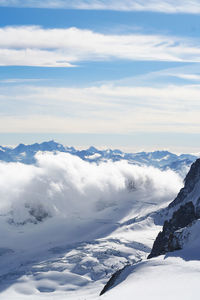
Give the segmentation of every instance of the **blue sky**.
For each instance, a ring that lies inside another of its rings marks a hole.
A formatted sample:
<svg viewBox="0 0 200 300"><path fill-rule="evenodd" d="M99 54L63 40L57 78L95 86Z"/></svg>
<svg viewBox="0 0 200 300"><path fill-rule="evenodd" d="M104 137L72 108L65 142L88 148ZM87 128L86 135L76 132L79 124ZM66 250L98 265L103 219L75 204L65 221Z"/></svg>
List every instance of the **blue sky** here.
<svg viewBox="0 0 200 300"><path fill-rule="evenodd" d="M178 152L199 152L200 146L200 96L200 35L200 5L198 1L160 0L154 1L112 0L102 1L34 0L25 1L15 0L0 0L0 144L15 144L54 139L65 144L85 147L92 145L100 147L111 147L120 148L130 151L165 149Z"/></svg>

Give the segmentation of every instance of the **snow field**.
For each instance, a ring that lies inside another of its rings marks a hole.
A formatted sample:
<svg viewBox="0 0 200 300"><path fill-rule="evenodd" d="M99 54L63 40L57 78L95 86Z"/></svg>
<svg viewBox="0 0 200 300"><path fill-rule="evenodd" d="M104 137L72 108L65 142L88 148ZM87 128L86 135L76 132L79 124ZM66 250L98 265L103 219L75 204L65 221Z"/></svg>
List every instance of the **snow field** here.
<svg viewBox="0 0 200 300"><path fill-rule="evenodd" d="M20 163L0 163L0 188L1 192L0 213L0 237L1 241L0 256L0 296L1 300L46 299L91 299L100 293L103 286L112 274L129 263L136 262L145 259L161 226L155 226L153 218L149 214L155 211L172 200L182 185L182 180L177 174L171 171L163 171L150 167L143 167L131 165L126 162L112 162L97 164L83 161L79 158L65 153L59 153L55 155L51 153L37 154L37 165L24 165Z"/></svg>

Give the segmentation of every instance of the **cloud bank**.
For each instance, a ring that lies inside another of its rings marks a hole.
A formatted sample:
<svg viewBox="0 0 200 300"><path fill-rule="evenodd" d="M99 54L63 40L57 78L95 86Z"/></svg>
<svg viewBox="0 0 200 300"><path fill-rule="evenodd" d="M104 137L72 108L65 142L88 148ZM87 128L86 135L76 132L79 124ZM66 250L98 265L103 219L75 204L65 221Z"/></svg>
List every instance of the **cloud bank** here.
<svg viewBox="0 0 200 300"><path fill-rule="evenodd" d="M196 14L200 13L200 4L198 0L189 1L185 0L131 0L79 0L75 1L65 0L47 0L43 1L39 0L0 0L0 6L28 7L45 8L52 8L56 9L59 8L72 9L95 10L105 10L128 11L151 11L165 13L187 13Z"/></svg>
<svg viewBox="0 0 200 300"><path fill-rule="evenodd" d="M1 113L0 124L0 132L15 132L84 133L97 133L130 134L134 132L178 132L199 133L200 123L199 116L200 106L199 99L200 87L198 84L192 85L167 85L154 87L146 86L124 86L110 83L83 88L55 87L23 85L7 85L4 83L0 88L0 109Z"/></svg>
<svg viewBox="0 0 200 300"><path fill-rule="evenodd" d="M126 212L137 210L137 214L141 210L147 209L153 205L160 205L165 202L172 200L182 185L182 182L178 175L170 171L163 172L155 168L134 166L124 162L110 163L102 163L99 165L87 163L76 157L69 154L60 153L55 155L51 153L39 153L37 156L37 165L24 165L20 163L0 163L0 186L1 192L0 215L6 215L7 221L16 224L37 223L45 220L49 218L58 218L77 221L78 223L80 219L88 220L102 218L111 218L111 222L120 221L126 214Z"/></svg>
<svg viewBox="0 0 200 300"><path fill-rule="evenodd" d="M46 29L34 26L8 27L0 28L0 66L18 65L25 66L60 67L71 67L82 61L103 61L117 59L149 61L193 62L200 62L200 49L198 40L188 40L170 36L154 35L137 34L119 35L105 34L92 31L75 28L59 29Z"/></svg>

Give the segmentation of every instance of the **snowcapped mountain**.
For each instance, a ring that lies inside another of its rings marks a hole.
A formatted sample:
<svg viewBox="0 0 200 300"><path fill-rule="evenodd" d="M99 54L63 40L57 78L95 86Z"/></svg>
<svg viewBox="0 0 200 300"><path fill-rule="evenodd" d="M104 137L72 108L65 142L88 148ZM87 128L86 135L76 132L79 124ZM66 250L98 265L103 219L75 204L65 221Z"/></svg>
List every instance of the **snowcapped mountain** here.
<svg viewBox="0 0 200 300"><path fill-rule="evenodd" d="M192 235L194 224L196 228L196 223L200 217L200 159L197 159L195 163L193 163L190 170L185 179L185 184L178 194L174 201L170 203L165 213L167 219L164 224L162 232L159 233L155 241L149 258L153 257L173 251L182 249L184 245L188 240L191 232Z"/></svg>
<svg viewBox="0 0 200 300"><path fill-rule="evenodd" d="M136 298L145 299L176 299L193 299L198 298L198 275L200 271L200 251L199 253L200 244L200 159L197 159L192 165L189 172L186 177L184 186L180 191L177 196L166 208L162 209L154 214L154 221L159 214L165 221L162 229L157 236L147 260L145 258L143 261L127 266L113 274L113 275L104 287L101 293L106 295L102 299L116 300L117 299L132 299L132 293ZM162 292L166 289L165 293ZM145 284L145 290L143 287Z"/></svg>
<svg viewBox="0 0 200 300"><path fill-rule="evenodd" d="M34 164L36 161L35 154L40 151L49 151L54 153L59 152L63 152L72 154L77 156L86 161L99 163L102 162L106 162L110 160L114 162L124 160L122 161L127 161L132 164L152 166L164 170L170 169L179 173L183 178L189 169L190 165L195 161L197 157L193 155L187 154L176 155L167 151L142 152L136 153L125 153L119 150L113 150L109 149L105 150L99 150L94 147L91 147L85 150L78 150L73 147L65 147L61 144L57 143L53 141L48 142L44 142L40 144L36 143L31 145L27 145L21 144L14 148L4 147L0 147L0 160L7 162L21 162L27 164Z"/></svg>
<svg viewBox="0 0 200 300"><path fill-rule="evenodd" d="M55 151L63 152L69 152L69 148L68 151L67 151L64 146L60 144L53 141L47 141L49 142L44 142L40 144L37 143L30 145L19 144L18 146L14 148L6 147L0 147L0 160L8 162L21 162L27 164L31 164L35 163L35 154L40 151L44 151L57 152Z"/></svg>

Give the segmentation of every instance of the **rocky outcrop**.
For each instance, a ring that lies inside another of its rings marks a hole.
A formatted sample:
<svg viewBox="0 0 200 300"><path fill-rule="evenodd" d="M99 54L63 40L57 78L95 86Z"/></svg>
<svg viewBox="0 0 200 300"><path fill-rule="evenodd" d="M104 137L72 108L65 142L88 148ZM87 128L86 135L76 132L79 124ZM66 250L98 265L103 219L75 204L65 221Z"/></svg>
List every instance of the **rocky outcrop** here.
<svg viewBox="0 0 200 300"><path fill-rule="evenodd" d="M183 228L189 225L197 219L198 217L196 213L194 205L192 202L189 202L184 205L180 206L178 210L174 212L172 217L169 221L165 221L164 225L163 226L163 231L159 233L155 241L151 252L148 258L150 258L163 254L177 250L181 249L182 247L181 242L179 242L179 236L178 231Z"/></svg>
<svg viewBox="0 0 200 300"><path fill-rule="evenodd" d="M199 190L195 187L199 187L197 185L200 181L200 159L197 159L195 163L193 163L190 170L185 179L185 183L184 188L181 189L179 193L175 199L168 207L169 212L173 211L172 217L164 222L163 229L158 235L155 241L151 252L148 257L149 258L155 257L163 254L177 250L182 249L183 245L184 228L191 225L196 220L200 217L200 198L198 192L200 196L200 187ZM192 201L188 201L191 197ZM197 190L194 192L195 188Z"/></svg>
<svg viewBox="0 0 200 300"><path fill-rule="evenodd" d="M125 268L118 270L111 276L111 277L104 287L100 293L100 296L104 294L105 293L115 285L116 281L121 273L124 269Z"/></svg>
<svg viewBox="0 0 200 300"><path fill-rule="evenodd" d="M175 199L169 204L169 208L172 208L183 202L188 195L194 188L196 184L200 179L200 159L197 159L191 166L190 170L186 176L184 182L184 186L180 191Z"/></svg>

